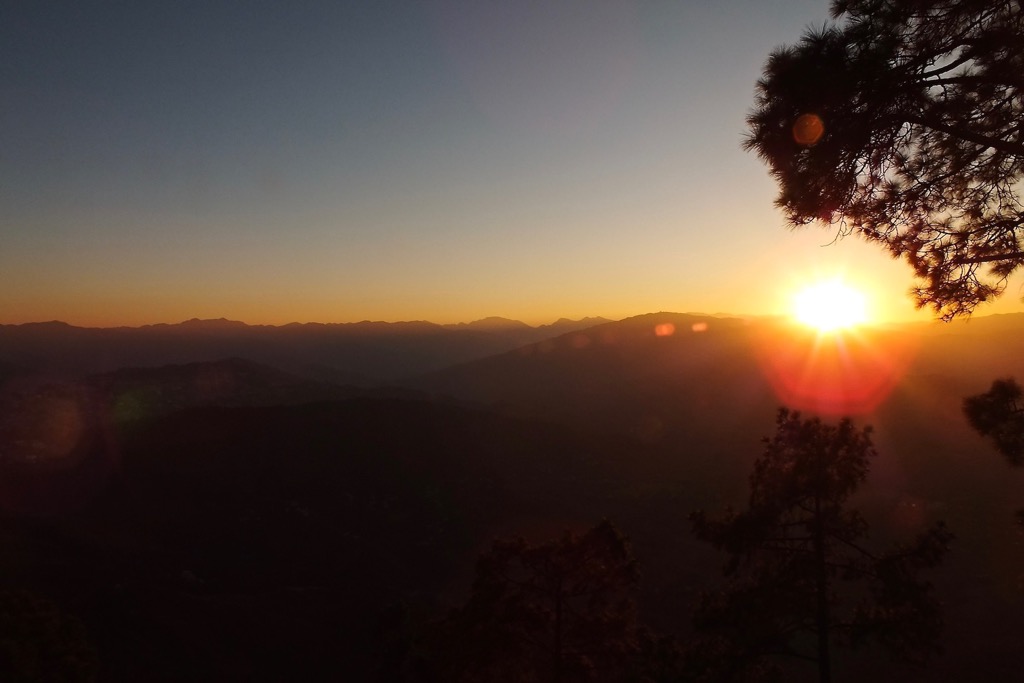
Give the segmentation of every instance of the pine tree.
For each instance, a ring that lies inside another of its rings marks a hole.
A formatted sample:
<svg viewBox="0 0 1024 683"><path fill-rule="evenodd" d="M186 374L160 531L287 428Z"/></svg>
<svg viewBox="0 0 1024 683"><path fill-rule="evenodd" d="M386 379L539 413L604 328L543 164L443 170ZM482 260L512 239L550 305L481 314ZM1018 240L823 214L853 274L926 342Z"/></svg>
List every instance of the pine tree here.
<svg viewBox="0 0 1024 683"><path fill-rule="evenodd" d="M832 426L784 409L778 414L776 435L765 440L765 450L755 464L747 510L727 512L723 519L712 519L702 512L692 514L695 535L729 554L725 572L730 584L723 590L705 595L695 621L705 637L701 647L704 673L708 680L777 680L781 672L774 662L781 656L815 662L821 683L832 681L832 649L837 642L856 644L875 638L898 656L921 659L936 650L942 619L929 583L919 577L920 570L940 564L951 536L942 524L935 525L913 542L878 555L865 545L869 527L860 513L848 507L849 498L865 480L875 453L870 428L857 429L849 419Z"/></svg>
<svg viewBox="0 0 1024 683"><path fill-rule="evenodd" d="M985 393L969 397L964 400L963 410L972 428L982 436L989 438L997 450L1006 460L1011 467L1024 467L1024 391L1013 378L994 381L989 390ZM1024 527L1024 508L1016 512L1018 523Z"/></svg>
<svg viewBox="0 0 1024 683"><path fill-rule="evenodd" d="M920 280L914 291L919 306L930 306L945 319L970 314L977 305L1002 293L1009 275L1024 264L1024 211L1020 182L1024 174L1024 8L1020 0L834 0L831 10L836 23L805 33L797 45L778 48L769 57L758 85L755 108L748 118L750 134L744 146L766 160L779 187L777 202L793 227L819 222L843 235L854 234L883 246L893 257L907 260Z"/></svg>
<svg viewBox="0 0 1024 683"><path fill-rule="evenodd" d="M1024 393L1014 379L1003 379L994 381L988 392L964 399L964 412L972 428L982 436L990 438L999 453L1004 456L1010 465L1016 467L1024 466L1024 399Z"/></svg>

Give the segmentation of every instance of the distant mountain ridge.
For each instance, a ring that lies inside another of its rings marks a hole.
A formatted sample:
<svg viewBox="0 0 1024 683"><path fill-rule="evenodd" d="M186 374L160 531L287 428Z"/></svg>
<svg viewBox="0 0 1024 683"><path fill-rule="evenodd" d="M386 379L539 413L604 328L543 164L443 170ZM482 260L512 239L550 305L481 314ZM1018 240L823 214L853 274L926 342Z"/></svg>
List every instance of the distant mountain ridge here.
<svg viewBox="0 0 1024 683"><path fill-rule="evenodd" d="M601 317L587 317L577 320L568 319L563 317L548 325L531 326L521 321L495 316L485 318L467 323L447 324L443 326L447 329L466 329L490 331L503 330L517 330L524 331L529 330L550 332L554 335L603 324L612 320Z"/></svg>
<svg viewBox="0 0 1024 683"><path fill-rule="evenodd" d="M84 328L57 321L0 326L0 389L11 379L33 376L48 379L74 379L127 367L156 367L241 358L310 379L344 385L368 387L399 382L492 357L541 344L546 349L568 344L588 344L605 341L603 334L656 338L658 324L670 325L660 331L677 339L696 334L694 325L709 325L712 331L727 325L740 329L781 322L776 320L662 312L636 316L615 322L601 317L559 321L535 327L508 318L490 317L468 323L441 325L425 321L328 323L293 323L281 326L253 325L222 318L212 320L192 319L176 324L157 324L140 327ZM1008 358L1024 357L1024 314L1004 314L948 324L913 323L886 326L889 330L944 341L956 348L966 365L984 364L984 359L966 349L975 340L989 337ZM923 356L945 353L933 345L922 348Z"/></svg>
<svg viewBox="0 0 1024 683"><path fill-rule="evenodd" d="M765 406L764 413L770 416L775 401L752 352L753 326L744 319L664 312L646 314L570 332L485 358L474 360L415 378L409 386L439 395L501 407L514 414L568 422L623 433L659 435L664 426L696 410L695 422L707 421L705 411L752 401ZM737 382L723 382L727 376Z"/></svg>
<svg viewBox="0 0 1024 683"><path fill-rule="evenodd" d="M432 394L492 406L510 414L553 420L658 440L675 438L683 443L690 431L721 420L719 416L739 411L769 416L778 405L800 399L800 379L808 375L811 357L826 358L827 342L816 344L814 333L779 319L749 319L663 312L641 315L580 330L415 377L407 385ZM860 414L894 395L881 372L890 372L894 382L946 388L953 393L953 406L966 395L983 391L995 377L1012 376L1024 379L1024 314L1010 314L954 323L910 324L854 331L840 345L845 379L834 390L847 392L838 399L844 410ZM803 398L821 407L830 399Z"/></svg>
<svg viewBox="0 0 1024 683"><path fill-rule="evenodd" d="M46 375L60 379L112 371L124 367L154 367L242 358L311 378L369 387L491 355L607 321L600 317L575 321L564 319L537 328L504 318L488 318L470 323L446 326L425 321L329 323L294 323L282 326L256 325L225 319L204 320L195 318L176 324L158 324L139 327L85 328L57 321L0 326L0 380L21 375Z"/></svg>

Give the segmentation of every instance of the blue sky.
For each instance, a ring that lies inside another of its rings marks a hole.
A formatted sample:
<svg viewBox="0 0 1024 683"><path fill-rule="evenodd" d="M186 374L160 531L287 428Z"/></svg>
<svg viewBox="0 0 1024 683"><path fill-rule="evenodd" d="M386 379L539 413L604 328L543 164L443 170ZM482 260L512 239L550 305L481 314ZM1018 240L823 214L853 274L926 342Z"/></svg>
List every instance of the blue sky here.
<svg viewBox="0 0 1024 683"><path fill-rule="evenodd" d="M257 323L421 319L452 322L499 314L536 323L587 315L619 317L655 310L755 313L782 313L799 282L838 273L868 289L882 318L911 316L909 270L873 248L850 240L829 247L826 231L787 232L772 204L775 188L759 160L739 149L755 80L769 51L829 17L824 0L772 2L232 2L6 2L0 14L0 322L61 319L80 324L137 324L222 316ZM1013 289L991 312L1021 307Z"/></svg>

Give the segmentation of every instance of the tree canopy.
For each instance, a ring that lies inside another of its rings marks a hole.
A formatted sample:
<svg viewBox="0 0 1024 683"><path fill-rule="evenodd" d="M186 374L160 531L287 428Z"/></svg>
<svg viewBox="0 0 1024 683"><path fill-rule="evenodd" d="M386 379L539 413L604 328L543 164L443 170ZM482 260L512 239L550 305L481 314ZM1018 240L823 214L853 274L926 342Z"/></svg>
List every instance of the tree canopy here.
<svg viewBox="0 0 1024 683"><path fill-rule="evenodd" d="M78 619L63 612L57 605L27 590L2 590L0 594L0 680L30 683L40 682L89 683L96 680L98 667L97 653L90 641L85 628Z"/></svg>
<svg viewBox="0 0 1024 683"><path fill-rule="evenodd" d="M1010 274L1024 264L1024 210L1019 185L1024 174L1024 4L1019 0L834 0L830 9L835 23L807 31L796 45L780 47L770 55L757 86L756 106L748 118L749 134L744 146L765 159L780 189L776 202L793 227L820 222L843 236L854 234L882 245L894 257L908 261L919 280L913 291L919 306L932 308L944 319L970 314L978 305L1002 293Z"/></svg>
<svg viewBox="0 0 1024 683"><path fill-rule="evenodd" d="M731 583L723 590L705 595L697 615L697 625L710 639L699 648L701 669L713 671L712 680L755 681L784 680L772 662L781 657L815 662L822 683L831 680L831 650L835 641L857 644L871 638L901 657L922 658L935 649L942 619L930 585L920 577L920 571L941 563L951 536L941 523L929 528L914 541L881 553L867 549L868 523L847 501L865 480L875 451L868 428L858 429L847 419L833 426L784 409L778 414L776 435L765 440L765 450L753 466L748 509L713 520L702 512L692 514L695 534L730 555L725 571Z"/></svg>
<svg viewBox="0 0 1024 683"><path fill-rule="evenodd" d="M964 412L972 428L981 435L990 439L1000 454L1004 456L1010 465L1017 467L1024 466L1024 392L1014 379L1002 379L994 381L988 392L966 398L963 406Z"/></svg>
<svg viewBox="0 0 1024 683"><path fill-rule="evenodd" d="M1012 378L994 380L988 392L965 398L963 404L963 410L970 425L978 434L989 439L996 449L1012 467L1024 467L1024 389ZM1024 508L1016 512L1018 524L1024 525Z"/></svg>
<svg viewBox="0 0 1024 683"><path fill-rule="evenodd" d="M640 648L633 593L640 577L629 543L607 519L580 536L567 532L559 539L534 546L522 539L498 540L478 560L472 594L465 606L454 611L437 629L435 651L440 678L452 681L621 681Z"/></svg>

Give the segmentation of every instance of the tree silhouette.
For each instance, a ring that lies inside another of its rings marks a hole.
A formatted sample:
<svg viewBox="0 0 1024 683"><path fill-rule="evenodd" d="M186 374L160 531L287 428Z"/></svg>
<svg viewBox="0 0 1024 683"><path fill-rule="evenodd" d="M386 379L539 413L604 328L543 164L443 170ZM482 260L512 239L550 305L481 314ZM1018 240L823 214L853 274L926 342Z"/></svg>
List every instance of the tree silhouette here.
<svg viewBox="0 0 1024 683"><path fill-rule="evenodd" d="M998 452L1003 456L1012 467L1024 467L1024 391L1013 378L995 380L987 392L966 398L963 405L964 412L972 428L982 436L990 439ZM1018 524L1024 525L1024 509L1017 511Z"/></svg>
<svg viewBox="0 0 1024 683"><path fill-rule="evenodd" d="M611 523L604 521L581 536L568 533L553 542L530 546L523 538L495 542L490 550L479 558L471 597L463 607L453 612L439 628L438 667L441 680L462 681L620 681L638 647L633 592L638 579L637 567L628 544Z"/></svg>
<svg viewBox="0 0 1024 683"><path fill-rule="evenodd" d="M920 280L914 290L919 307L930 306L944 319L970 314L979 304L1003 292L1008 276L1024 263L1024 212L1018 184L1024 174L1024 14L1019 0L833 0L830 12L843 23L807 30L797 45L778 48L770 55L757 86L756 106L748 118L749 134L744 146L766 160L780 189L776 202L794 227L818 222L837 230L839 235L855 234L884 246L894 257L907 260Z"/></svg>
<svg viewBox="0 0 1024 683"><path fill-rule="evenodd" d="M54 604L26 590L0 590L0 680L28 683L87 683L95 680L98 667L97 655L87 636L85 629L79 620L64 613Z"/></svg>
<svg viewBox="0 0 1024 683"><path fill-rule="evenodd" d="M896 655L919 660L935 650L942 619L930 585L919 577L920 570L940 564L951 536L940 523L912 542L878 555L864 546L869 526L859 512L847 508L848 499L866 479L870 459L876 455L868 427L858 430L848 418L832 426L784 409L778 413L776 435L765 440L765 450L754 465L748 508L742 512L729 511L717 521L698 511L691 516L696 535L730 555L724 571L731 581L726 589L705 595L696 617L697 627L707 635L697 651L698 669L713 673L710 680L776 680L781 674L774 662L778 655L816 662L820 681L831 681L831 651L835 641L857 644L872 637Z"/></svg>
<svg viewBox="0 0 1024 683"><path fill-rule="evenodd" d="M999 453L1005 457L1011 466L1019 467L1024 465L1024 404L1022 388L1011 378L994 381L988 392L966 398L963 405L964 412L972 428L984 437L990 438Z"/></svg>

